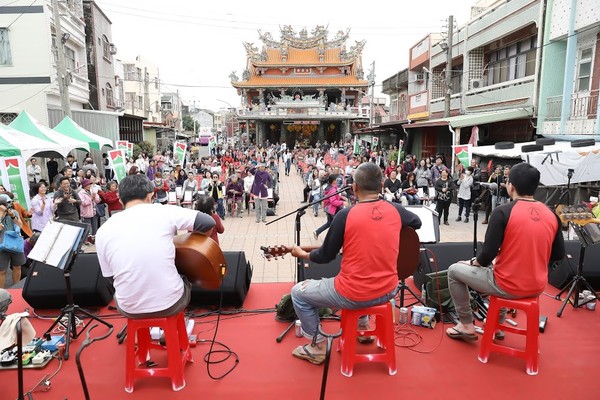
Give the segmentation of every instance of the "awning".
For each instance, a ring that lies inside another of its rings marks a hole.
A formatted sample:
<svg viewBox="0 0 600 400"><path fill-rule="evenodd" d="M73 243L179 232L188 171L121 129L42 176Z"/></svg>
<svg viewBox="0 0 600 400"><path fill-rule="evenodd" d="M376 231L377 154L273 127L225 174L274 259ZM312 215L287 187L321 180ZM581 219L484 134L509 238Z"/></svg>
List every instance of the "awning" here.
<svg viewBox="0 0 600 400"><path fill-rule="evenodd" d="M54 127L54 130L71 138L88 143L91 149L100 150L103 146L107 146L113 148L114 146L111 140L88 131L77 124L66 115L63 120L58 125Z"/></svg>
<svg viewBox="0 0 600 400"><path fill-rule="evenodd" d="M450 126L453 128L459 128L492 123L497 122L518 119L529 118L533 115L529 109L520 108L516 109L492 112L485 112L462 115L451 117L430 120L401 125L404 129L442 126Z"/></svg>
<svg viewBox="0 0 600 400"><path fill-rule="evenodd" d="M75 149L80 149L90 152L90 147L88 143L66 136L45 126L31 116L26 111L22 111L13 121L10 126L30 136L60 145L61 145L60 151L57 150L61 155L66 156L71 151Z"/></svg>
<svg viewBox="0 0 600 400"><path fill-rule="evenodd" d="M4 156L17 155L21 155L26 160L33 156L48 157L58 157L65 156L69 150L64 146L26 134L10 126L0 124L0 137L3 141L0 145L0 155ZM13 152L12 148L18 149L18 154L9 154ZM5 147L4 142L6 142L10 145Z"/></svg>

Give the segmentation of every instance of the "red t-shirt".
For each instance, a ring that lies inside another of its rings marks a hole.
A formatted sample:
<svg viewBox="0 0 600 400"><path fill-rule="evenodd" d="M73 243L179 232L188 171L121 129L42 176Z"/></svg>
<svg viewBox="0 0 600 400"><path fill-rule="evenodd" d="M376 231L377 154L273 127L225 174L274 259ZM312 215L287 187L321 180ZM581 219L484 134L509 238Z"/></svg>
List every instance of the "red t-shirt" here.
<svg viewBox="0 0 600 400"><path fill-rule="evenodd" d="M499 207L492 213L482 253L478 257L478 262L483 265L488 265L495 257L494 270L494 277L497 285L506 292L513 295L526 297L541 294L547 285L548 267L551 260L560 259L564 253L564 243L557 216L544 204L536 201L518 200Z"/></svg>
<svg viewBox="0 0 600 400"><path fill-rule="evenodd" d="M314 263L325 263L331 261L343 246L343 255L340 272L335 278L334 284L337 292L348 299L356 301L366 301L378 298L392 291L398 285L397 266L398 253L400 245L399 237L402 226L410 226L416 229L420 228L421 222L419 218L399 205L382 200L361 202L348 209L344 209L337 213L331 225L321 248L311 252L310 257Z"/></svg>

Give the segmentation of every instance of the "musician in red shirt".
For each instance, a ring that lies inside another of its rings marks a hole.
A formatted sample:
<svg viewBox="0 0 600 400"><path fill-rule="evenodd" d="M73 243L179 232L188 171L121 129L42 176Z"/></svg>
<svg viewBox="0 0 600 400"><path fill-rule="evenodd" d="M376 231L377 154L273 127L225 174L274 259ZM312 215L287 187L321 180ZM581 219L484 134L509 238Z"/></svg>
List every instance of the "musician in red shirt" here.
<svg viewBox="0 0 600 400"><path fill-rule="evenodd" d="M482 250L476 257L469 261L461 261L450 266L448 270L448 280L450 293L460 322L446 332L452 338L467 341L477 340L473 323L473 316L470 304L469 287L481 293L509 299L513 299L539 296L546 287L549 262L564 258L564 242L558 217L543 203L536 201L533 197L540 180L540 172L529 163L522 163L512 167L506 188L513 201L495 208L491 215ZM499 320L503 322L507 309L502 309ZM503 333L500 331L495 333L497 339L503 338Z"/></svg>
<svg viewBox="0 0 600 400"><path fill-rule="evenodd" d="M319 320L318 307L357 309L382 304L394 297L398 290L397 261L400 248L400 232L403 226L409 226L417 229L421 227L421 222L418 216L397 204L391 203L379 198L382 188L382 172L379 166L366 161L357 168L352 186L359 202L355 205L337 212L321 247L308 253L297 246L293 247L291 252L293 256L321 264L331 262L343 246L343 255L340 272L335 278L325 278L318 280L306 280L295 285L291 292L294 309L300 320L304 337L311 341L315 338L315 345L298 346L292 353L295 357L307 360L314 364L321 364L325 358L324 337L317 334ZM368 316L362 316L358 324L362 327L368 326Z"/></svg>

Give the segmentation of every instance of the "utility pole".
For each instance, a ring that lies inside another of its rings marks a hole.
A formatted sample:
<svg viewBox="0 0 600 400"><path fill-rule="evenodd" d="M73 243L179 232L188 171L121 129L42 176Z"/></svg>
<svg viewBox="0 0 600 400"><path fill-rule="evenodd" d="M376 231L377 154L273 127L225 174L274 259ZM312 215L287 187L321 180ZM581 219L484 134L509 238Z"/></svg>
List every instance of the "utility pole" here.
<svg viewBox="0 0 600 400"><path fill-rule="evenodd" d="M149 120L150 111L150 107L149 86L149 76L147 67L144 67L144 75L143 79L144 85L144 98L143 103L144 101L143 107L144 117L145 117Z"/></svg>
<svg viewBox="0 0 600 400"><path fill-rule="evenodd" d="M64 47L66 41L63 37L58 0L52 0L53 15L55 28L56 40L55 40L57 55L57 79L59 88L59 92L61 100L61 107L65 116L71 117L71 111L69 94L68 83L69 76L67 71Z"/></svg>
<svg viewBox="0 0 600 400"><path fill-rule="evenodd" d="M369 127L372 127L373 123L373 98L374 94L375 78L375 61L373 61L371 65L371 70L368 76L369 84L370 88L370 104L369 123Z"/></svg>
<svg viewBox="0 0 600 400"><path fill-rule="evenodd" d="M451 91L452 68L452 58L453 36L453 31L454 19L451 14L448 19L447 53L446 67L445 82L446 89L445 96L445 102L444 117L450 117L451 100L451 96L452 90Z"/></svg>

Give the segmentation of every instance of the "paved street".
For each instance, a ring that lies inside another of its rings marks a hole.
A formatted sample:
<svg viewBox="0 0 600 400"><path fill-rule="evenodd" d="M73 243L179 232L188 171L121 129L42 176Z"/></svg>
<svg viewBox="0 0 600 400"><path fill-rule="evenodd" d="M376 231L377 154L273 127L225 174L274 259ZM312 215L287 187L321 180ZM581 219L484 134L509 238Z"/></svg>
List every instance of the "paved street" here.
<svg viewBox="0 0 600 400"><path fill-rule="evenodd" d="M270 261L265 260L261 255L260 246L287 245L294 243L294 234L295 214L269 225L255 223L254 214L251 210L250 216L246 215L242 218L226 218L224 222L225 228L224 234L220 235L220 246L225 251L244 251L246 256L254 268L253 282L287 282L295 280L295 266L294 259L288 255L281 259ZM301 204L303 187L301 177L295 172L293 166L291 175L286 177L283 173L282 163L279 168L282 173L280 185L280 199L277 209L277 217L267 217L268 222L297 209ZM457 206L453 204L450 209L450 226L441 225L440 232L441 242L452 242L473 241L473 223L454 222L457 216ZM311 211L302 216L301 239L301 245L319 245L326 234L324 232L317 242L311 233L327 219L321 210L318 217L314 217ZM478 240L483 241L487 225L480 224L483 219L481 211L478 226Z"/></svg>

